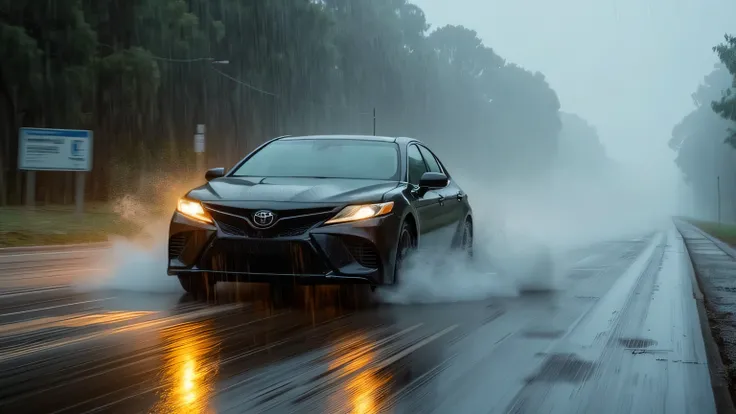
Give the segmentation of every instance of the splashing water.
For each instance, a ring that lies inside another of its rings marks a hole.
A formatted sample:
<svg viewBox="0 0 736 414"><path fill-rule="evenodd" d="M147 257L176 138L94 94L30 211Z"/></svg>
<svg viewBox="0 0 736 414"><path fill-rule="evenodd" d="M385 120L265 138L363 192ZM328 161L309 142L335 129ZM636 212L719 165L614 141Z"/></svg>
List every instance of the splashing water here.
<svg viewBox="0 0 736 414"><path fill-rule="evenodd" d="M384 288L378 291L380 300L387 303L402 304L420 304L482 300L490 297L516 295L517 291L514 283L488 266L483 266L480 260L472 260L463 252L453 252L449 254L438 249L427 248L418 250L407 258L405 268L402 272L400 284L395 287Z"/></svg>
<svg viewBox="0 0 736 414"><path fill-rule="evenodd" d="M107 270L77 288L83 290L116 290L153 293L182 293L177 278L166 275L168 221L152 214L145 204L130 195L125 195L115 204L114 211L126 220L142 224L143 231L133 239L128 239L121 237L110 237L111 247L99 259L101 267Z"/></svg>

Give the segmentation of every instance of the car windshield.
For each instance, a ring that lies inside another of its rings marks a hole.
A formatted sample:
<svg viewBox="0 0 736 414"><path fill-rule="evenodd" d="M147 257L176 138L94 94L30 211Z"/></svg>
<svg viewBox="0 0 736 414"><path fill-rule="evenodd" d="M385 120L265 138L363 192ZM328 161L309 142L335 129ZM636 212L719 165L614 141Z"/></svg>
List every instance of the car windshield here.
<svg viewBox="0 0 736 414"><path fill-rule="evenodd" d="M232 176L281 177L304 177L397 180L399 173L398 145L391 142L354 140L346 139L306 139L290 140L274 141L260 150L233 172Z"/></svg>

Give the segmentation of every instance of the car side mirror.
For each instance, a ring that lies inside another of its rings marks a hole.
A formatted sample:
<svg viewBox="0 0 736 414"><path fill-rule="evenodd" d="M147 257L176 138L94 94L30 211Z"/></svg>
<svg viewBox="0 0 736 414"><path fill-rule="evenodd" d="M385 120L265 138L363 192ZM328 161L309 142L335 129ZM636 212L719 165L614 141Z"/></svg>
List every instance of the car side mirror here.
<svg viewBox="0 0 736 414"><path fill-rule="evenodd" d="M214 180L212 179L223 177L225 174L225 169L221 167L217 168L213 168L208 170L205 175L205 179L208 181Z"/></svg>
<svg viewBox="0 0 736 414"><path fill-rule="evenodd" d="M430 190L438 189L446 187L449 183L449 179L445 174L436 172L425 172L422 176L420 180L419 187L421 192L425 193Z"/></svg>

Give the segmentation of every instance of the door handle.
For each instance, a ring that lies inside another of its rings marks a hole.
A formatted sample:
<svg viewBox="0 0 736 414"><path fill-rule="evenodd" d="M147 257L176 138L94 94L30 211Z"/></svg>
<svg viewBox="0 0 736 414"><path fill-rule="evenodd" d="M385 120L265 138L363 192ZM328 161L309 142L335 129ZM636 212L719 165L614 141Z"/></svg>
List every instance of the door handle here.
<svg viewBox="0 0 736 414"><path fill-rule="evenodd" d="M464 193L460 192L456 194L456 197L458 201L462 201L464 199L465 195Z"/></svg>

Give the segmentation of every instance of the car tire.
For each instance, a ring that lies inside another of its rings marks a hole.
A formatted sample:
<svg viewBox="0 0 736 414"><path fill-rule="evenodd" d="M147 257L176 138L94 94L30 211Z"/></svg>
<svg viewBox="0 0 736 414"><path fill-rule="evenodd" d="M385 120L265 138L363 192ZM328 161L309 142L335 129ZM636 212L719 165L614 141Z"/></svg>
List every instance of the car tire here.
<svg viewBox="0 0 736 414"><path fill-rule="evenodd" d="M473 256L473 228L472 221L466 218L460 243L460 249L466 253L471 260Z"/></svg>
<svg viewBox="0 0 736 414"><path fill-rule="evenodd" d="M296 286L288 284L271 284L269 287L270 301L274 308L283 308L292 306L295 302L296 296L297 291Z"/></svg>
<svg viewBox="0 0 736 414"><path fill-rule="evenodd" d="M210 280L207 275L199 273L194 273L192 274L188 274L178 275L179 282L184 291L195 297L207 297L210 292L214 292L214 288L216 283L214 280Z"/></svg>
<svg viewBox="0 0 736 414"><path fill-rule="evenodd" d="M410 224L406 222L404 222L399 233L394 270L394 284L398 284L400 281L401 268L403 263L411 252L417 248L417 239L414 230Z"/></svg>
<svg viewBox="0 0 736 414"><path fill-rule="evenodd" d="M339 285L337 290L339 306L344 309L350 309L350 310L370 307L373 303L373 296L370 285L358 284L348 284L344 285Z"/></svg>

